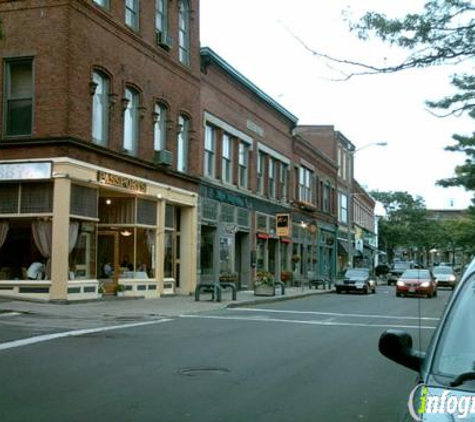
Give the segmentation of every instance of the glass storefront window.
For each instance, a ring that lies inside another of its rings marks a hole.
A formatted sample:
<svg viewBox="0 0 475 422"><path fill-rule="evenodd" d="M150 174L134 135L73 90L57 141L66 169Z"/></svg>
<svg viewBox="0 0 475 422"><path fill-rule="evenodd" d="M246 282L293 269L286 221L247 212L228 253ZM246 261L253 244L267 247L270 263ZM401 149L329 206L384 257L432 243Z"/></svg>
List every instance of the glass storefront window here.
<svg viewBox="0 0 475 422"><path fill-rule="evenodd" d="M208 275L213 274L213 255L214 237L216 229L206 227L202 227L201 236L200 262L201 264L201 274Z"/></svg>
<svg viewBox="0 0 475 422"><path fill-rule="evenodd" d="M96 278L96 264L95 260L96 254L96 224L89 222L77 222L71 221L70 238L70 242L75 244L73 245L69 257L69 280L80 279L84 279L88 280ZM77 223L77 235L75 235L76 231L74 227ZM76 237L76 241L74 243L74 236Z"/></svg>
<svg viewBox="0 0 475 422"><path fill-rule="evenodd" d="M173 270L173 266L174 258L173 260L174 242L174 235L173 231L167 231L165 234L165 245L164 274L165 278L174 278Z"/></svg>
<svg viewBox="0 0 475 422"><path fill-rule="evenodd" d="M232 238L224 237L220 239L220 272L233 273L234 271L234 239Z"/></svg>
<svg viewBox="0 0 475 422"><path fill-rule="evenodd" d="M266 240L264 239L257 239L256 248L256 267L257 271L264 271L267 269L265 265L265 254Z"/></svg>

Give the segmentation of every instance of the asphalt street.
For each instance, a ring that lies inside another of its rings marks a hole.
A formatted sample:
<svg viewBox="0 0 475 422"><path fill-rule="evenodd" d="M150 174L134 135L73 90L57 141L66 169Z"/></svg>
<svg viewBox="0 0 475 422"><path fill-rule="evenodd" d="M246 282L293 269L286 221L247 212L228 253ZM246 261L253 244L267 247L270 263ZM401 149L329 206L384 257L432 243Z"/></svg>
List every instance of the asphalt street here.
<svg viewBox="0 0 475 422"><path fill-rule="evenodd" d="M417 375L385 359L377 351L378 338L385 328L400 327L413 335L415 345L425 350L450 293L442 290L436 299L395 298L394 287L379 286L377 295L347 295L327 294L284 302L163 317L151 316L118 329L110 320L104 326L107 330L93 330L61 338L63 321L48 328L43 321L34 326L35 315L14 315L0 317L0 329L3 338L23 338L51 334L56 336L0 351L0 407L3 421L171 421L332 421L396 421L406 405L409 390ZM87 321L82 328L99 327L98 321ZM4 330L11 333L4 337Z"/></svg>

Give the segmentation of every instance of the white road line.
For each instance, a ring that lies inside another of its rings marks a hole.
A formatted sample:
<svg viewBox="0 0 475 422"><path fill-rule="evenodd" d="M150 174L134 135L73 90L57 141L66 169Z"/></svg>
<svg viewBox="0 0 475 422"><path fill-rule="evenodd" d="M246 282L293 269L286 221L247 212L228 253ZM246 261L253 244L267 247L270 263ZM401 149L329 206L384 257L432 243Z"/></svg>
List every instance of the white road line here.
<svg viewBox="0 0 475 422"><path fill-rule="evenodd" d="M17 312L3 312L5 313L0 313L0 318L4 317L8 317L21 315L21 313Z"/></svg>
<svg viewBox="0 0 475 422"><path fill-rule="evenodd" d="M428 326L383 324L375 324L353 323L344 323L329 321L319 321L297 320L290 320L273 318L259 317L248 317L226 316L217 316L195 315L180 315L181 318L205 319L226 320L246 321L265 322L291 323L292 324L318 325L331 326L344 326L361 327L384 328L393 328L416 329L422 329L433 330L437 327Z"/></svg>
<svg viewBox="0 0 475 422"><path fill-rule="evenodd" d="M73 337L88 334L108 331L120 329L137 327L168 322L173 320L171 319L159 319L161 320L156 320L136 323L96 328L76 330L66 332L42 335L24 339L11 341L4 343L0 343L0 351L33 344L67 337Z"/></svg>
<svg viewBox="0 0 475 422"><path fill-rule="evenodd" d="M322 315L325 316L352 317L353 318L376 318L385 319L408 320L416 320L435 321L439 321L439 318L429 317L425 317L397 316L380 315L368 314L355 314L333 313L328 312L306 311L279 310L272 309L258 308L244 308L238 307L236 308L232 308L233 311L252 312L275 313L294 314Z"/></svg>

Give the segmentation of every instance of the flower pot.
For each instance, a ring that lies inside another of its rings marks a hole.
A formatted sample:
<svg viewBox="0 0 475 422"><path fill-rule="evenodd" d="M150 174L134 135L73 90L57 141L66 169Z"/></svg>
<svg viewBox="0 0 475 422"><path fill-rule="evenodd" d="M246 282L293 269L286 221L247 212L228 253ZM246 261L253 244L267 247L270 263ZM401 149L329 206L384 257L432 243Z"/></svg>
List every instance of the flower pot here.
<svg viewBox="0 0 475 422"><path fill-rule="evenodd" d="M275 296L275 287L274 285L260 284L261 285L256 285L254 288L254 295L257 296Z"/></svg>

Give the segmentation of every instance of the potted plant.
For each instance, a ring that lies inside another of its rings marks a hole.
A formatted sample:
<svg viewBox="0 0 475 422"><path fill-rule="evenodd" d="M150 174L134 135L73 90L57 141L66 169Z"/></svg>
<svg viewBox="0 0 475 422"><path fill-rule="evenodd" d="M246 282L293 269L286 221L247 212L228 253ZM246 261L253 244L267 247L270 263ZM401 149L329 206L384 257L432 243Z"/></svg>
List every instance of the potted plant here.
<svg viewBox="0 0 475 422"><path fill-rule="evenodd" d="M101 298L105 292L104 285L101 283L99 283L98 288L98 297Z"/></svg>
<svg viewBox="0 0 475 422"><path fill-rule="evenodd" d="M254 284L254 296L275 296L275 291L274 276L272 273L264 271L257 271L256 278Z"/></svg>
<svg viewBox="0 0 475 422"><path fill-rule="evenodd" d="M282 282L288 282L292 280L293 276L293 275L292 271L288 270L283 270L281 273L280 277Z"/></svg>
<svg viewBox="0 0 475 422"><path fill-rule="evenodd" d="M118 297L123 296L125 291L125 286L122 284L117 284L115 288L115 292Z"/></svg>

